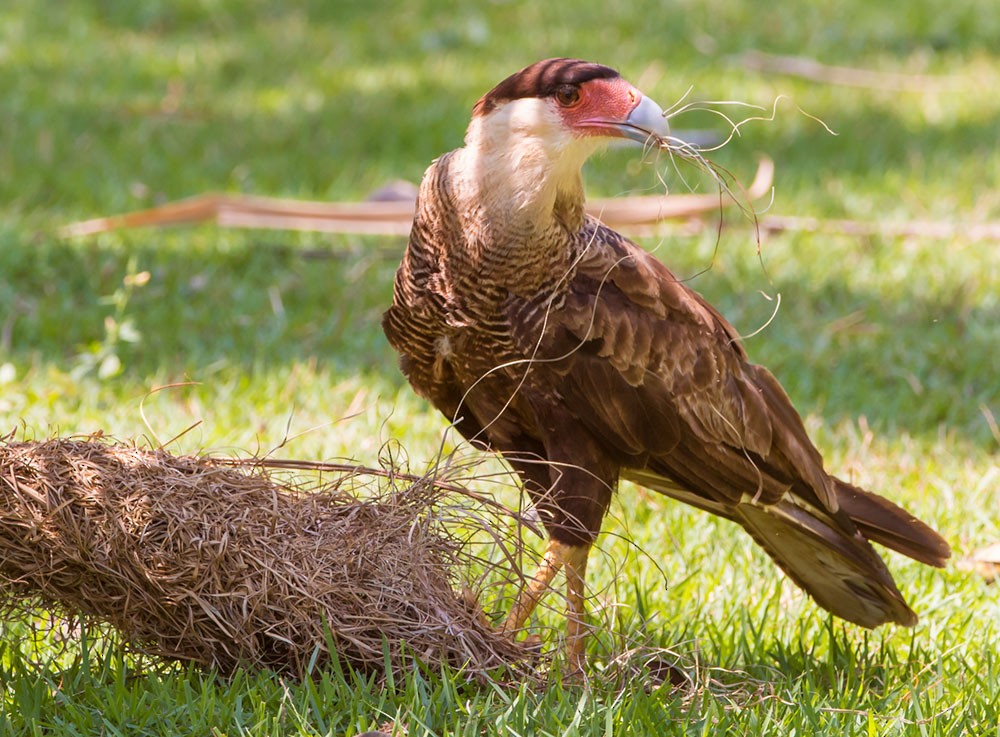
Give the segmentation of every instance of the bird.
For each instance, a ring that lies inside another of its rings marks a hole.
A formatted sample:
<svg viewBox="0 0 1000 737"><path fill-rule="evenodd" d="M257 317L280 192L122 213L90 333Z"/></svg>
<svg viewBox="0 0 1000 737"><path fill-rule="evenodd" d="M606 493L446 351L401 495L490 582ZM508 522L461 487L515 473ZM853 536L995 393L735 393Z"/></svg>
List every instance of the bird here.
<svg viewBox="0 0 1000 737"><path fill-rule="evenodd" d="M833 615L870 629L891 621L908 627L918 622L871 541L931 566L943 567L951 550L935 530L892 502L831 475L786 392L768 369L751 362L735 327L656 257L586 213L581 166L607 143L622 139L644 145L669 139L669 126L661 108L609 66L575 59L555 58L538 61L504 79L475 103L462 147L434 159L423 176L410 236L394 280L392 304L383 315L382 327L412 388L432 404L475 446L502 455L519 478L549 537L536 572L525 577L500 631L516 638L560 570L565 571L566 607L565 657L572 670L585 669L587 636L585 582L587 561L620 480L628 480L740 525L796 584Z"/></svg>

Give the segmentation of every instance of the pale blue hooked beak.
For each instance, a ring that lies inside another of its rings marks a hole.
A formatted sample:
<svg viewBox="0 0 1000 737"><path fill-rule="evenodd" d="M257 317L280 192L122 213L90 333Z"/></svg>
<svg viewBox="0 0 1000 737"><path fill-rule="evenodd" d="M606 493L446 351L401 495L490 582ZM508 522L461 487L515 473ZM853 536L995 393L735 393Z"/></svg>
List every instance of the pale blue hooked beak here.
<svg viewBox="0 0 1000 737"><path fill-rule="evenodd" d="M625 118L590 118L580 121L576 126L591 133L616 138L622 138L645 145L670 137L670 129L662 109L652 100L633 88L633 100L638 96L638 101Z"/></svg>
<svg viewBox="0 0 1000 737"><path fill-rule="evenodd" d="M652 137L667 138L670 134L669 124L661 108L649 98L643 95L636 106L627 117L624 123L615 126L621 136L645 145Z"/></svg>

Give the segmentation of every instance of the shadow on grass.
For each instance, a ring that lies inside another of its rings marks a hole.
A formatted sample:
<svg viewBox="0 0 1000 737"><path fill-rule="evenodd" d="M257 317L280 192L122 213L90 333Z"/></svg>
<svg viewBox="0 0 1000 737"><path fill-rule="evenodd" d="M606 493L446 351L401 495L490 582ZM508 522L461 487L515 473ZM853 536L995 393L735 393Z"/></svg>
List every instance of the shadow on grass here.
<svg viewBox="0 0 1000 737"><path fill-rule="evenodd" d="M103 241L22 243L9 234L0 248L0 268L7 278L0 284L3 354L18 367L43 362L69 372L79 365L81 353L93 352L109 340L108 318L130 322L140 339L117 344L126 377L199 376L219 362L252 370L278 364L315 361L343 372L379 373L402 383L395 356L380 332L381 313L391 301L392 279L398 260L385 243L355 242L318 259L276 236L235 234L206 228L145 233L135 243L102 245ZM831 280L818 285L801 279L775 285L793 312L785 312L747 346L753 360L771 367L803 414L816 412L832 423L865 415L875 432L938 435L943 425L985 448L994 442L979 407L1000 404L996 344L1000 307L970 305L957 293L952 301L909 293L890 298ZM723 274L694 284L739 325L746 288L739 275ZM150 272L149 283L136 289L117 313L130 260L135 270Z"/></svg>

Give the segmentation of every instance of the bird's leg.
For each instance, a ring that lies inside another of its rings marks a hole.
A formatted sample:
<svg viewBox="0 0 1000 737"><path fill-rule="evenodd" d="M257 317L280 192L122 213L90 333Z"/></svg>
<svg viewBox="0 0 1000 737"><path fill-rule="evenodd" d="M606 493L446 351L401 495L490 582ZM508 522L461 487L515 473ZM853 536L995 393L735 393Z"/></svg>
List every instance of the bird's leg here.
<svg viewBox="0 0 1000 737"><path fill-rule="evenodd" d="M567 665L570 672L583 672L585 665L585 650L587 633L585 599L585 575L590 546L569 546L563 559L567 584L567 619L566 642Z"/></svg>
<svg viewBox="0 0 1000 737"><path fill-rule="evenodd" d="M531 580L521 590L502 627L502 633L510 635L521 629L536 607L542 595L562 566L568 550L572 547L559 542L554 539L550 539L542 560Z"/></svg>
<svg viewBox="0 0 1000 737"><path fill-rule="evenodd" d="M586 567L590 545L573 546L550 539L541 563L532 579L521 590L502 627L502 632L510 636L523 627L551 582L560 569L565 567L567 586L567 619L566 648L569 671L583 671L586 640L585 607L584 587Z"/></svg>

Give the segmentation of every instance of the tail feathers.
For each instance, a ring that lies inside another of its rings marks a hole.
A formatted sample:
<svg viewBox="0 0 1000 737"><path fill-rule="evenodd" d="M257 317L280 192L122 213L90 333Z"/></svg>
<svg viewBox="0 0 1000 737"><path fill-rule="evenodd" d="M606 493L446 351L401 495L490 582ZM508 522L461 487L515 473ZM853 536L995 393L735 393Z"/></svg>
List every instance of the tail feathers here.
<svg viewBox="0 0 1000 737"><path fill-rule="evenodd" d="M792 491L772 505L746 501L732 503L693 492L666 476L647 469L622 469L623 477L683 502L739 523L790 578L826 609L846 620L871 628L889 622L912 626L918 618L905 602L885 564L868 541L877 542L925 564L942 567L951 554L946 541L926 524L886 499L831 477L831 485L836 491L838 511L820 509Z"/></svg>
<svg viewBox="0 0 1000 737"><path fill-rule="evenodd" d="M841 509L848 515L867 539L881 544L913 559L931 566L944 567L951 553L950 546L939 534L911 514L884 498L836 479L837 498Z"/></svg>
<svg viewBox="0 0 1000 737"><path fill-rule="evenodd" d="M832 518L824 518L784 500L777 504L765 506L743 503L736 505L734 516L791 579L808 593L821 606L837 616L865 627L873 628L889 621L910 627L917 622L917 616L904 601L883 561L860 533L849 534Z"/></svg>

